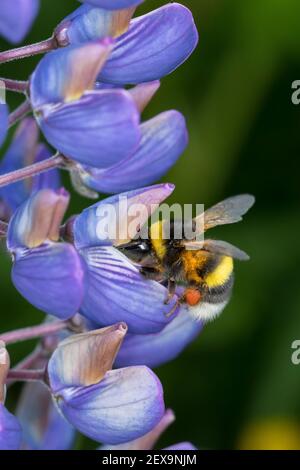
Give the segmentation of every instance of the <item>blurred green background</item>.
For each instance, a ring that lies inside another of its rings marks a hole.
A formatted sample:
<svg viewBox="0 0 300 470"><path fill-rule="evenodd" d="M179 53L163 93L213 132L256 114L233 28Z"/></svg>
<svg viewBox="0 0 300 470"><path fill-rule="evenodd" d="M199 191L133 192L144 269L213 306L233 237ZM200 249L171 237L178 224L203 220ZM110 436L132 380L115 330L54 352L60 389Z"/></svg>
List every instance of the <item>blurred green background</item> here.
<svg viewBox="0 0 300 470"><path fill-rule="evenodd" d="M145 119L169 108L179 109L187 116L191 144L175 168L167 175L166 180L177 184L171 202L213 204L225 197L242 192L251 192L257 197L257 203L242 224L219 229L215 234L239 246L251 254L251 262L236 265L236 283L232 301L220 319L206 326L200 337L175 361L156 370L164 385L167 406L175 409L177 420L158 445L162 446L188 439L201 448L218 449L248 447L292 447L300 449L300 367L291 364L291 343L300 338L299 237L299 194L300 108L291 103L291 83L300 77L300 35L299 30L300 0L189 0L182 2L192 10L200 32L199 47L190 60L172 75L163 79L161 89L147 110ZM31 307L13 288L10 279L10 262L2 247L1 256L1 309L0 332L40 322L44 316ZM47 38L59 20L79 5L74 0L42 0L41 13L26 43ZM2 66L1 76L26 79L38 61L38 57ZM10 348L14 363L33 347L31 343ZM71 210L77 212L89 204L87 200L74 196ZM148 11L165 3L157 0L147 0L137 13ZM94 448L95 444L79 438L77 447ZM19 97L9 94L11 109L18 104ZM18 386L12 389L10 400L12 407L18 391ZM9 45L1 42L0 50L8 49Z"/></svg>

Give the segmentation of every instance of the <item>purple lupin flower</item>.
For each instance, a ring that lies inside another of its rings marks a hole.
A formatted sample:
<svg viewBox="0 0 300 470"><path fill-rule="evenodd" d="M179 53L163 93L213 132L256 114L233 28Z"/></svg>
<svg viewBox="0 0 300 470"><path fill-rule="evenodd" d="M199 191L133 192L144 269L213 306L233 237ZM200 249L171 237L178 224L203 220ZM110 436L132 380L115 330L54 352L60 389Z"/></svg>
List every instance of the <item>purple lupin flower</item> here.
<svg viewBox="0 0 300 470"><path fill-rule="evenodd" d="M17 209L9 223L7 238L7 248L13 256L12 281L19 292L38 309L63 319L71 317L77 313L83 298L84 288L84 265L75 248L70 243L59 243L60 234L59 233L61 221L68 205L69 197L68 193L63 189L56 191L45 189L35 193Z"/></svg>
<svg viewBox="0 0 300 470"><path fill-rule="evenodd" d="M119 38L111 55L99 75L99 80L108 83L121 85L141 83L156 80L172 72L190 56L198 42L198 33L190 10L181 4L171 3L142 16L134 19L130 24L128 31Z"/></svg>
<svg viewBox="0 0 300 470"><path fill-rule="evenodd" d="M137 108L131 95L126 90L93 90L96 77L112 49L112 40L105 39L101 41L92 42L78 46L72 46L50 53L42 59L31 78L30 87L31 102L38 122L48 142L64 155L81 163L95 167L104 168L116 163L129 156L136 148L140 140L139 115Z"/></svg>
<svg viewBox="0 0 300 470"><path fill-rule="evenodd" d="M125 324L118 324L111 327L71 337L60 343L50 359L48 366L49 385L54 399L62 413L74 427L87 436L99 442L114 444L125 442L139 437L150 431L162 418L164 411L163 391L160 382L151 370L146 367L133 367L115 370L111 370L114 361L127 329Z"/></svg>
<svg viewBox="0 0 300 470"><path fill-rule="evenodd" d="M119 163L104 169L95 168L84 165L77 164L73 166L71 175L74 188L80 193L84 194L87 188L100 192L110 194L143 187L156 181L165 175L183 153L188 143L188 134L185 120L183 115L177 111L172 110L163 113L140 125L141 139L140 144L133 154ZM141 114L159 88L161 82L155 81L135 86L128 90Z"/></svg>
<svg viewBox="0 0 300 470"><path fill-rule="evenodd" d="M167 184L162 184L110 197L98 203L83 211L73 222L73 228L74 244L83 258L87 267L88 278L86 290L80 309L81 314L99 326L106 326L121 321L125 321L131 333L142 334L159 332L173 319L177 312L176 306L177 300L176 295L167 305L165 301L169 292L164 286L154 281L148 280L140 273L140 270L115 248L126 241L129 235L123 232L122 239L112 237L110 233L103 232L101 222L103 215L108 207L111 209L112 219L107 221L108 226L116 227L117 236L121 227L130 227L128 221L131 207L138 203L147 209L134 227L136 233L162 201L172 193L174 186ZM123 210L122 202L126 201L126 206ZM115 220L114 214L118 214Z"/></svg>
<svg viewBox="0 0 300 470"><path fill-rule="evenodd" d="M111 11L88 5L84 5L67 17L58 27L56 31L57 37L61 36L70 44L78 44L88 41L100 39L108 35L116 37L116 44L110 56L98 76L99 81L109 84L123 86L127 84L134 84L152 81L159 79L175 70L179 66L188 58L195 48L198 42L198 33L191 13L188 8L178 3L170 3L143 16L130 20L135 8L129 8L116 13L110 6Z"/></svg>
<svg viewBox="0 0 300 470"><path fill-rule="evenodd" d="M38 127L34 119L30 118L26 118L21 122L16 131L11 144L0 163L0 175L17 170L27 165L49 158L51 153L47 146L38 142ZM59 171L55 169L43 174L42 174L28 180L18 182L0 189L0 197L5 208L5 212L10 215L30 196L31 192L41 189L49 188L52 189L58 189L60 185Z"/></svg>
<svg viewBox="0 0 300 470"><path fill-rule="evenodd" d="M174 111L167 111L140 125L142 138L138 148L131 156L119 163L106 169L89 168L85 167L81 172L81 177L84 184L89 187L97 191L104 193L116 193L145 186L159 180L176 162L186 148L188 141L188 135L184 118L181 113Z"/></svg>
<svg viewBox="0 0 300 470"><path fill-rule="evenodd" d="M0 25L0 34L11 43L19 43L24 39L31 27L37 15L40 6L39 0L1 0Z"/></svg>

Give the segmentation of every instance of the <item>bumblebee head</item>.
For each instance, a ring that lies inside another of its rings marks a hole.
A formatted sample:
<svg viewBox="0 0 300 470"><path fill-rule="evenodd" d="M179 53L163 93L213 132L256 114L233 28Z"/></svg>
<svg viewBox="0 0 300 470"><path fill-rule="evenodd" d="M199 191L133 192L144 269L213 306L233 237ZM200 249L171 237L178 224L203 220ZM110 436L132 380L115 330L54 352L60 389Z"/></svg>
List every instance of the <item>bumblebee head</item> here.
<svg viewBox="0 0 300 470"><path fill-rule="evenodd" d="M152 248L150 240L138 238L138 239L130 241L129 243L119 246L118 249L122 252L134 262L136 263L140 263L146 258L152 254Z"/></svg>

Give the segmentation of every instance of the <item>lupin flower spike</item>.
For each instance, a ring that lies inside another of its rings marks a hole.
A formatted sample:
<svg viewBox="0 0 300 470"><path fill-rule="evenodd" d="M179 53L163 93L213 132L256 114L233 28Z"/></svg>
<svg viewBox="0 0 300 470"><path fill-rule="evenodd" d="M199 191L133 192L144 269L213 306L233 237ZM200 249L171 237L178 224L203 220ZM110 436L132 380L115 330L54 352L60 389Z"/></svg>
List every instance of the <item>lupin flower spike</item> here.
<svg viewBox="0 0 300 470"><path fill-rule="evenodd" d="M9 355L8 354L4 343L0 340L0 450L19 450L21 443L21 428L19 423L17 419L4 407L6 391L5 388L6 388L5 384L10 365Z"/></svg>
<svg viewBox="0 0 300 470"><path fill-rule="evenodd" d="M135 367L115 370L111 370L113 363L128 327L124 324L118 324L111 327L74 336L60 343L50 360L48 366L49 385L53 396L60 410L72 425L82 433L99 442L114 444L125 442L139 437L150 431L160 420L164 412L163 392L162 387L157 377L146 367Z"/></svg>
<svg viewBox="0 0 300 470"><path fill-rule="evenodd" d="M0 449L70 449L77 431L111 449L152 449L161 434L176 418L171 410L165 411L162 384L150 369L174 358L201 332L202 324L193 321L178 301L180 292L169 299L166 285L143 277L139 266L130 261L119 249L147 227L149 217L175 188L169 184L147 186L163 176L183 153L188 141L185 118L175 110L165 112L141 124L139 117L160 86L159 79L173 71L187 59L197 45L198 35L191 12L183 5L170 3L147 14L133 19L136 8L144 0L78 0L83 4L56 26L52 37L41 42L0 52L0 63L46 53L27 82L2 77L0 87L24 94L27 99L9 115L2 93L0 104L0 146L4 142L9 127L21 121L0 164L0 233L13 260L12 281L18 291L35 307L62 320L4 333L2 337L7 344L39 337L43 338L35 350L9 372L9 357L4 343L0 341ZM38 0L1 0L0 34L15 44L24 38L38 13ZM84 196L97 196L96 191L112 194L124 192L99 202L62 224L69 202L69 194L60 184L58 169L69 169L74 187ZM5 407L6 385L16 380L37 382L24 385L15 418ZM53 158L47 145L39 143L39 128L55 150ZM195 449L190 443L179 443L166 450ZM24 118L33 111L33 118ZM108 228L115 227L113 236Z"/></svg>
<svg viewBox="0 0 300 470"><path fill-rule="evenodd" d="M96 167L103 168L116 163L129 156L136 148L140 140L139 119L139 114L133 99L126 90L93 90L98 72L103 66L113 47L112 39L107 38L100 41L96 41L51 52L42 59L31 78L30 85L30 91L31 101L37 121L49 143L66 156L80 163Z"/></svg>

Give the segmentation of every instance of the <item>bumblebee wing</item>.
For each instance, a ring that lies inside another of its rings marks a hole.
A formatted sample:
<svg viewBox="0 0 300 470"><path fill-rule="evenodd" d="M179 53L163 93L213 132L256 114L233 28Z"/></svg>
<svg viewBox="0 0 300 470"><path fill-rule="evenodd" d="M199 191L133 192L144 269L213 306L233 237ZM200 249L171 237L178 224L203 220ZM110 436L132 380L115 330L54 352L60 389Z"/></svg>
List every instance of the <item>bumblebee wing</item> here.
<svg viewBox="0 0 300 470"><path fill-rule="evenodd" d="M248 194L244 194L229 198L217 204L200 215L194 219L195 223L199 222L199 226L204 228L204 232L216 226L236 223L242 220L242 218L254 204L255 200L254 196ZM205 224L200 224L202 220Z"/></svg>
<svg viewBox="0 0 300 470"><path fill-rule="evenodd" d="M235 259L243 261L248 261L250 258L248 254L231 244L227 242L218 240L205 240L203 249L210 252L217 254L228 256L229 256Z"/></svg>
<svg viewBox="0 0 300 470"><path fill-rule="evenodd" d="M203 241L197 241L191 240L193 241L183 241L183 244L186 250L193 251L195 251L204 250L204 246L205 242Z"/></svg>
<svg viewBox="0 0 300 470"><path fill-rule="evenodd" d="M248 254L231 244L224 241L214 240L207 240L203 241L188 241L184 242L185 249L190 250L197 250L197 251L201 250L213 253L232 257L232 258L243 261L246 261L250 259Z"/></svg>

